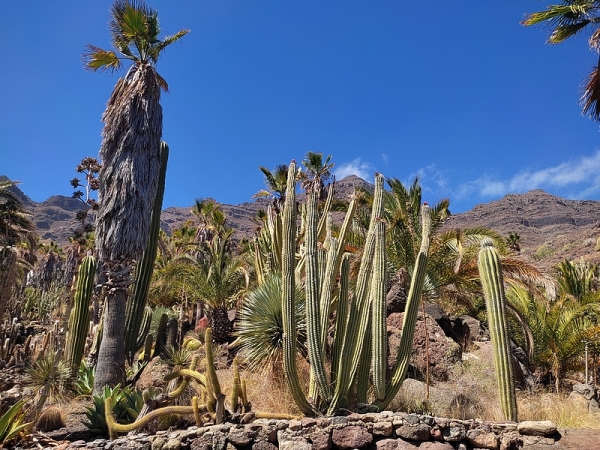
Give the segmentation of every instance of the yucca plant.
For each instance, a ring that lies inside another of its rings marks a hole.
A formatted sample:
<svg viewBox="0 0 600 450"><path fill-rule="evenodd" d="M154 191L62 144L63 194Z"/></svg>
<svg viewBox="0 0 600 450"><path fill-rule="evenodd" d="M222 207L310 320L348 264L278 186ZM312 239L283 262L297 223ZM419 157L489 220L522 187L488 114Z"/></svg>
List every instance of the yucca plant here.
<svg viewBox="0 0 600 450"><path fill-rule="evenodd" d="M71 394L71 372L69 366L64 360L60 359L56 352L50 351L49 353L32 362L26 371L25 384L35 392L41 392L45 387L47 390L47 400L52 403L63 401L66 398Z"/></svg>
<svg viewBox="0 0 600 450"><path fill-rule="evenodd" d="M234 334L237 338L234 345L239 348L245 362L251 370L266 367L274 368L280 366L282 361L283 330L282 307L281 299L282 287L281 275L277 273L270 273L265 278L263 283L250 292L239 311L239 317ZM297 339L297 346L300 353L306 354L306 318L304 293L302 289L296 288L295 319L298 332Z"/></svg>

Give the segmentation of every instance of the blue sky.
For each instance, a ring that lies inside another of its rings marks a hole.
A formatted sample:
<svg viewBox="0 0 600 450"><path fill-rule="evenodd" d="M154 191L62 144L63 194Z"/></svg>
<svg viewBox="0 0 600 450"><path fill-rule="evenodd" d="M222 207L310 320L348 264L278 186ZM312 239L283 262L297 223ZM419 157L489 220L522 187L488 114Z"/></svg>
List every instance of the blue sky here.
<svg viewBox="0 0 600 450"><path fill-rule="evenodd" d="M230 205L247 201L264 186L259 166L271 168L314 151L332 155L338 179L353 172L371 182L375 171L408 183L420 175L425 199L431 203L450 197L452 212L461 212L504 195L539 188L556 195L576 199L600 199L600 162L599 125L581 116L579 87L598 57L588 50L586 36L555 46L545 44L547 32L543 27L525 28L518 24L526 13L546 8L548 1L456 2L425 0L415 3L396 1L249 1L149 0L148 4L158 10L162 30L169 35L184 27L192 30L181 42L168 48L156 68L169 83L170 93L163 95L163 138L171 147L164 206L190 206L197 197L211 197ZM1 77L0 90L0 173L22 182L21 189L37 202L57 194L70 195L75 166L84 156L97 156L102 126L100 118L118 75L86 72L79 61L86 42L109 49L107 25L111 1L35 1L4 2L0 42Z"/></svg>

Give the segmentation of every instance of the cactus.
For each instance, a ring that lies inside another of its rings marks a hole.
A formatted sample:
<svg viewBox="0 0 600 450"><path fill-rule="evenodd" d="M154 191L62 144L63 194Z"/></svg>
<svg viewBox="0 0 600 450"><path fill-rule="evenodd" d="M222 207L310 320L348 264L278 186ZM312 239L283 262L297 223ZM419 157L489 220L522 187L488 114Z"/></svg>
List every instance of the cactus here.
<svg viewBox="0 0 600 450"><path fill-rule="evenodd" d="M65 426L64 420L61 413L60 409L56 406L51 406L42 413L37 420L35 427L37 431L46 432L56 430Z"/></svg>
<svg viewBox="0 0 600 450"><path fill-rule="evenodd" d="M113 412L113 400L111 396L108 396L105 400L105 409L106 421L109 431L110 438L115 440L118 436L118 433L124 433L139 429L148 424L152 419L166 415L177 414L194 414L195 418L199 417L199 412L206 410L204 406L199 406L197 400L192 399L192 406L168 406L154 410L145 415L141 418L130 424L121 424L117 422Z"/></svg>
<svg viewBox="0 0 600 450"><path fill-rule="evenodd" d="M76 288L68 326L69 331L65 348L65 359L70 368L73 375L77 373L82 359L89 328L90 316L89 308L94 286L94 279L96 268L96 263L93 256L86 256L79 267Z"/></svg>
<svg viewBox="0 0 600 450"><path fill-rule="evenodd" d="M147 329L143 326L145 310L150 283L157 252L158 237L160 229L160 220L165 184L169 148L167 144L161 141L160 148L160 170L156 195L153 206L148 243L141 260L137 266L134 287L134 296L128 300L127 304L125 330L125 348L126 356L130 365L133 363L135 352L141 347L145 340L144 329L147 334Z"/></svg>
<svg viewBox="0 0 600 450"><path fill-rule="evenodd" d="M154 350L153 354L153 358L157 356L162 356L164 352L166 347L167 327L169 318L166 313L161 316L156 334L156 338Z"/></svg>
<svg viewBox="0 0 600 450"><path fill-rule="evenodd" d="M429 237L431 228L431 215L430 208L425 204L421 208L422 222L422 237L420 249L414 267L406 304L402 330L402 334L398 350L396 362L391 377L389 387L386 391L385 397L381 400L379 400L374 404L380 409L385 408L397 394L406 376L408 367L421 296L421 292L425 279L430 241Z"/></svg>
<svg viewBox="0 0 600 450"><path fill-rule="evenodd" d="M288 183L282 219L283 240L282 251L282 298L284 331L283 350L283 363L286 382L297 405L305 415L315 415L326 412L329 416L349 407L353 387L356 382L358 402L366 401L369 378L372 371L376 401L373 406L365 405L370 409L380 409L387 406L400 387L406 375L422 287L425 279L431 219L429 208L425 205L422 209L422 243L413 273L403 333L397 360L390 381L386 379L387 350L385 289L386 285L385 223L382 219L384 214L383 195L383 176L376 173L374 198L369 227L352 298L348 299L349 261L344 255L346 237L356 205L353 201L337 239L333 238L328 225L325 234L321 232L323 224L327 224L323 217L317 221L314 192L308 189L306 207L302 222L305 240L297 266L296 263L296 209L294 184L296 167L293 161L289 166ZM307 330L311 376L310 392L314 402L309 402L299 382L296 365L297 354L295 345L296 331L292 312L294 308L294 285L301 270L305 270ZM331 371L328 379L325 372L326 333L336 296L337 303L334 339L331 354ZM341 269L339 290L334 281ZM317 251L321 237L323 251Z"/></svg>
<svg viewBox="0 0 600 450"><path fill-rule="evenodd" d="M381 219L376 222L376 241L372 283L370 289L372 311L372 361L373 383L377 399L385 398L386 384L387 356L387 332L386 319L387 315L386 296L387 279L386 274L385 235L385 225Z"/></svg>
<svg viewBox="0 0 600 450"><path fill-rule="evenodd" d="M517 408L512 364L505 312L505 297L502 272L502 268L499 257L490 238L482 240L478 261L479 272L485 298L489 327L493 350L494 365L503 413L506 420L517 421Z"/></svg>

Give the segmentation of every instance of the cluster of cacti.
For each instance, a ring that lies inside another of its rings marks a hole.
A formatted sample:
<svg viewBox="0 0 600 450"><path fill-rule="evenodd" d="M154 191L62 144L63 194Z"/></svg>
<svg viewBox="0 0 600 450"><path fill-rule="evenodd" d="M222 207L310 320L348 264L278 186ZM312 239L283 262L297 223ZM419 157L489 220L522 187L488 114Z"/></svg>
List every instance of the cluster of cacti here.
<svg viewBox="0 0 600 450"><path fill-rule="evenodd" d="M0 326L0 360L4 360L8 367L19 364L23 364L29 361L38 359L46 355L49 349L55 348L59 345L60 341L58 330L58 323L56 323L48 330L42 334L30 334L24 337L23 332L23 325L15 318L11 320L6 319Z"/></svg>
<svg viewBox="0 0 600 450"><path fill-rule="evenodd" d="M75 293L73 299L73 305L68 324L68 333L65 348L65 358L73 374L77 373L83 356L89 329L90 319L90 304L93 292L96 267L96 262L93 256L88 255L82 261L78 271Z"/></svg>
<svg viewBox="0 0 600 450"><path fill-rule="evenodd" d="M352 297L348 296L348 260L343 258L345 233L354 210L353 203L337 240L326 232L326 217L317 218L317 191L308 188L306 210L302 223L304 246L298 266L296 262L297 247L295 181L296 165L293 161L289 166L288 181L282 219L282 300L284 324L284 371L287 383L296 403L304 414L312 415L324 412L330 415L349 407L353 386L358 385L357 399L365 399L370 373L372 373L376 396L375 407L384 408L397 392L406 375L422 287L424 282L429 245L430 213L426 204L422 209L422 240L411 282L398 357L390 381L386 380L387 340L385 329L385 291L386 285L385 224L383 220L383 175L376 174L373 207L360 267ZM295 285L300 264L304 269L309 359L311 366L311 378L310 395L313 400L309 401L299 381L297 367L296 328L294 320ZM340 288L337 292L336 319L331 369L328 374L326 368L326 331L333 312L335 279L340 276Z"/></svg>
<svg viewBox="0 0 600 450"><path fill-rule="evenodd" d="M482 241L478 261L479 272L484 294L488 319L488 323L493 350L494 365L500 397L502 410L506 420L517 421L517 407L509 339L505 314L506 304L501 262L491 239L487 238Z"/></svg>
<svg viewBox="0 0 600 450"><path fill-rule="evenodd" d="M179 368L164 377L166 381L178 380L179 384L171 391L152 400L156 405L173 400L182 394L192 380L198 385L200 393L200 399L196 396L192 397L192 406L164 406L154 410L144 409L133 423L127 424L118 424L112 411L114 404L114 399L109 396L106 397L105 404L106 423L108 426L110 437L114 439L118 433L128 432L138 430L146 425L154 418L176 414L193 414L198 427L205 423L205 416L209 417L210 421L216 424L223 423L227 416L236 413L250 413L251 405L247 397L245 380L240 378L237 359L233 363L234 376L230 401L230 410L225 410L225 402L226 396L221 389L221 384L216 373L211 329L207 328L205 332L205 373L197 372L198 359L197 355L192 359L189 368ZM289 419L298 418L292 415L251 412L255 418L266 418ZM151 402L149 395L145 391L143 400L147 405Z"/></svg>
<svg viewBox="0 0 600 450"><path fill-rule="evenodd" d="M132 363L136 352L144 345L149 325L145 326L147 298L157 252L157 246L160 227L160 219L165 185L169 147L165 142L161 142L160 149L160 170L156 196L154 202L147 246L141 259L137 265L133 297L127 301L125 335L126 356L130 364Z"/></svg>

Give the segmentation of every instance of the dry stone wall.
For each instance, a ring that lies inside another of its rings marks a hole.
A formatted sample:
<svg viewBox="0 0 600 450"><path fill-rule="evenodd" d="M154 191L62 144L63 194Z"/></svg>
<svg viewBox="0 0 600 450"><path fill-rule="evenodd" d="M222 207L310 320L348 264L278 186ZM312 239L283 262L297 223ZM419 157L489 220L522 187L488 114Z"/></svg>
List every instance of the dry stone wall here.
<svg viewBox="0 0 600 450"><path fill-rule="evenodd" d="M291 421L262 419L253 420L252 413L243 417L241 422L251 422L244 424L225 424L202 427L192 427L183 431L164 432L153 435L139 434L110 441L100 439L90 442L78 441L65 445L63 449L85 448L90 449L203 450L341 450L359 449L380 450L466 450L477 449L510 450L535 445L553 445L557 434L556 426L547 421L513 423L515 422L496 423L477 421L466 421L403 413L383 412L321 418L306 418Z"/></svg>

